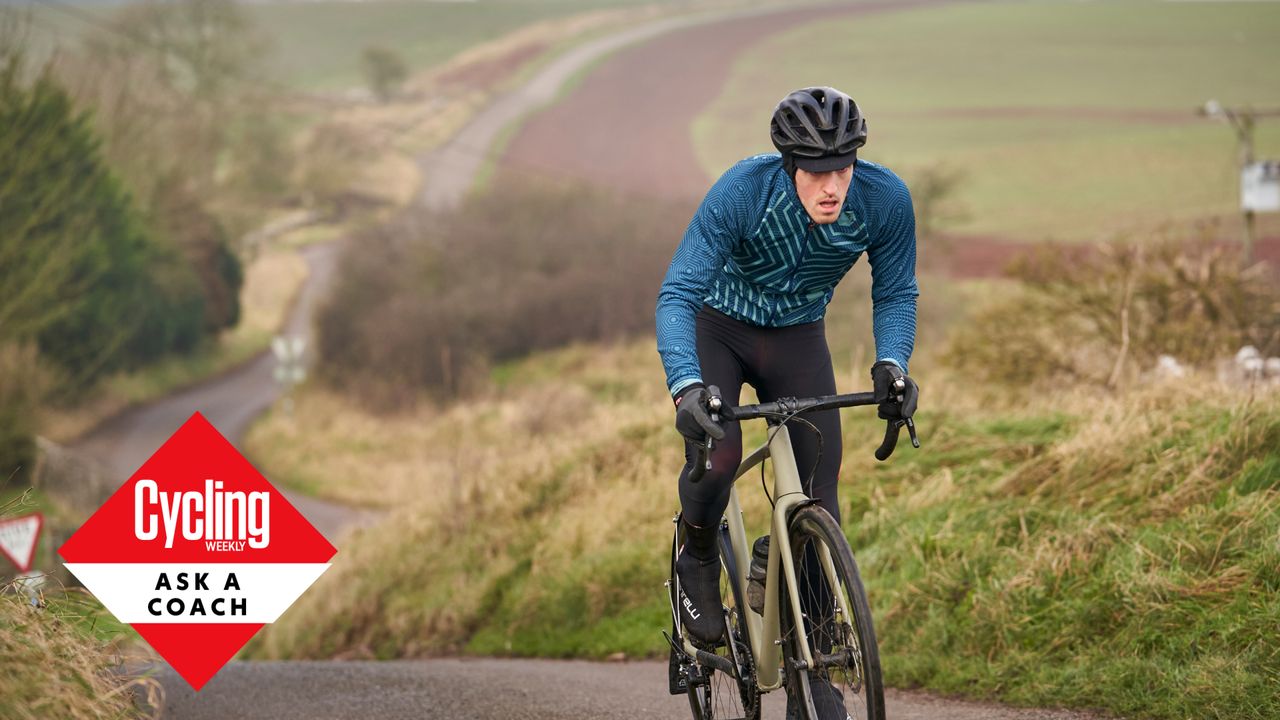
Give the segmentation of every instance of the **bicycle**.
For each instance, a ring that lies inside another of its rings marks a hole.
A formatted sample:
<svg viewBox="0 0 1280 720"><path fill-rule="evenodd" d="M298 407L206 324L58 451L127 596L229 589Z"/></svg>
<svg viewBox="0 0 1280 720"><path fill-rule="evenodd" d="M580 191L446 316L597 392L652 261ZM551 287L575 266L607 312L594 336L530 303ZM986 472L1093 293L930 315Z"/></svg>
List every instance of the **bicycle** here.
<svg viewBox="0 0 1280 720"><path fill-rule="evenodd" d="M733 719L759 720L761 694L788 686L790 706L802 720L820 720L816 704L822 704L821 693L839 692L850 718L883 720L885 711L879 656L869 606L854 557L843 532L831 515L803 492L787 426L803 412L878 404L871 392L802 399L786 398L769 403L722 408L718 389L711 386L709 407L715 420L739 421L768 417L770 428L767 441L744 458L736 472L728 506L720 524L721 588L726 631L720 643L710 650L696 647L683 632L677 601L679 590L674 564L683 540L678 514L672 545L670 578L667 582L674 632L664 635L670 645L670 692L687 693L694 720ZM758 610L745 601L751 556L735 481L771 456L774 464L774 492L768 496L772 507L762 606ZM901 428L907 426L913 447L920 447L913 420L890 421L875 457L884 461L895 450ZM713 443L708 439L693 470L698 477L710 467L707 458ZM821 574L823 580L800 587L800 568Z"/></svg>

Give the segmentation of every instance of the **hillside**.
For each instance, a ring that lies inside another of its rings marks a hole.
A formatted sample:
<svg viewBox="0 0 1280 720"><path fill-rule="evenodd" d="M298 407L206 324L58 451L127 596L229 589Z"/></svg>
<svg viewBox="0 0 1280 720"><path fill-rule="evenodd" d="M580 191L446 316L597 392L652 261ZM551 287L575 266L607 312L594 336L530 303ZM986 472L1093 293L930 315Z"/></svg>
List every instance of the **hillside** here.
<svg viewBox="0 0 1280 720"><path fill-rule="evenodd" d="M849 537L863 568L881 635L887 682L1034 704L1065 704L1162 717L1271 717L1280 710L1275 664L1280 552L1280 393L1223 387L1206 378L1145 384L1115 395L1082 389L1024 403L998 401L940 369L921 373L927 400L918 418L923 446L878 465L872 458L879 421L847 412L841 496ZM532 358L506 369L502 386L477 401L387 418L362 413L323 391L302 396L295 422L274 416L253 433L256 450L298 442L310 448L341 447L350 461L330 470L329 481L393 510L387 521L349 542L342 562L252 646L254 657L415 657L451 653L568 657L660 655L666 610L662 586L679 456L651 346L639 342L613 347L577 347ZM763 500L754 480L742 484L750 527L763 525ZM267 453L264 471L276 477L296 476L301 466L282 467Z"/></svg>

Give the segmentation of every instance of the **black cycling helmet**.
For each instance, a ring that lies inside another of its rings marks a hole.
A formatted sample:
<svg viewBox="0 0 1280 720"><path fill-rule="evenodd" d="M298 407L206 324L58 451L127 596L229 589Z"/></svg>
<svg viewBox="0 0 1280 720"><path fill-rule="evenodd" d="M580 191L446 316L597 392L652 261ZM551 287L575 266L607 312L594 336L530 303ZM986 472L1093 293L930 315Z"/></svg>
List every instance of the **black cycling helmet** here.
<svg viewBox="0 0 1280 720"><path fill-rule="evenodd" d="M828 172L856 164L856 149L865 144L867 135L866 123L856 103L846 94L830 87L809 87L792 92L777 105L772 118L770 130L772 142L781 154L785 169L793 178L797 168L812 172Z"/></svg>

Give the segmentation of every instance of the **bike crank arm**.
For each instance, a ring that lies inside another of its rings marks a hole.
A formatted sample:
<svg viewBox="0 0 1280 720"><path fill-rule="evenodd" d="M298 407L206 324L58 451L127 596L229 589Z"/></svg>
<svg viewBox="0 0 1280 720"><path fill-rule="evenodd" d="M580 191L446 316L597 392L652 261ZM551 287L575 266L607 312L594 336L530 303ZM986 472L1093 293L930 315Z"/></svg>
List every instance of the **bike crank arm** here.
<svg viewBox="0 0 1280 720"><path fill-rule="evenodd" d="M735 677L740 674L729 659L704 650L695 648L692 656L683 645L665 631L662 631L663 636L679 656L696 662L702 666L710 667Z"/></svg>
<svg viewBox="0 0 1280 720"><path fill-rule="evenodd" d="M700 665L713 668L735 678L740 674L729 659L701 649L696 649L696 659Z"/></svg>

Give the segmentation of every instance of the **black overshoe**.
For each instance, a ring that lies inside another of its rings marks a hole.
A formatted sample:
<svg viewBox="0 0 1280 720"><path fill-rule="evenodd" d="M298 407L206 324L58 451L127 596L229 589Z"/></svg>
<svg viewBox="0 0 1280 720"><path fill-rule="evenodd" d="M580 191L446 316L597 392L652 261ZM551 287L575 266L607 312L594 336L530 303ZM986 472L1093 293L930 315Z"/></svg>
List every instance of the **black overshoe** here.
<svg viewBox="0 0 1280 720"><path fill-rule="evenodd" d="M682 625L695 644L710 648L722 642L726 629L719 585L721 569L721 563L718 557L710 560L699 560L686 550L677 558L676 571L679 591L677 597Z"/></svg>

